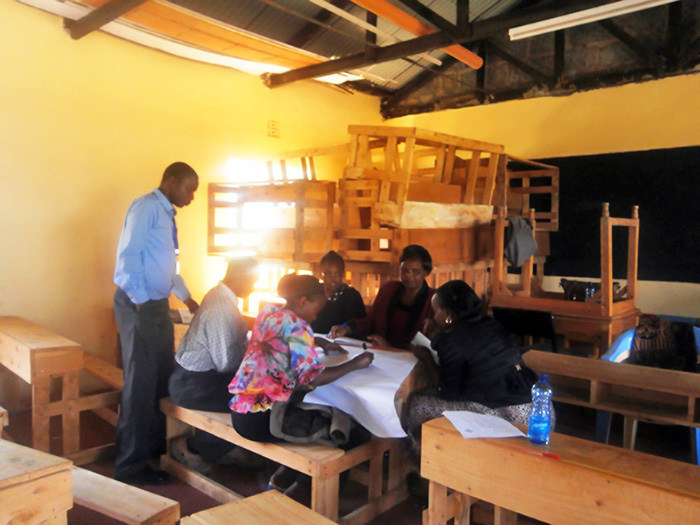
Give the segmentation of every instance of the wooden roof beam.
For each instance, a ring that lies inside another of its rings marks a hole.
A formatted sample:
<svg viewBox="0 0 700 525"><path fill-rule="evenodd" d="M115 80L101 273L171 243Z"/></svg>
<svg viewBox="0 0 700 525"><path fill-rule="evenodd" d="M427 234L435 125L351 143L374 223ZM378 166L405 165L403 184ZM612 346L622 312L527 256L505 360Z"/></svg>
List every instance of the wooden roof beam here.
<svg viewBox="0 0 700 525"><path fill-rule="evenodd" d="M385 0L351 0L356 4L377 15L387 20L397 26L417 36L422 36L436 33L436 30L421 21L405 11L402 10ZM443 51L475 69L477 69L483 65L483 59L460 45L452 45L442 49ZM447 32L457 35L456 28L450 24Z"/></svg>
<svg viewBox="0 0 700 525"><path fill-rule="evenodd" d="M535 9L515 10L507 14L471 23L465 28L460 28L459 35L451 36L443 31L382 47L376 50L373 59L368 59L364 52L277 74L266 74L262 76L265 85L272 88L292 82L350 70L377 63L394 60L448 46L457 43L467 43L501 34L509 28L563 15L611 3L591 0L570 0L563 5Z"/></svg>
<svg viewBox="0 0 700 525"><path fill-rule="evenodd" d="M78 20L73 20L64 18L63 22L63 26L73 40L77 40L113 21L147 1L148 0L112 0L97 8Z"/></svg>

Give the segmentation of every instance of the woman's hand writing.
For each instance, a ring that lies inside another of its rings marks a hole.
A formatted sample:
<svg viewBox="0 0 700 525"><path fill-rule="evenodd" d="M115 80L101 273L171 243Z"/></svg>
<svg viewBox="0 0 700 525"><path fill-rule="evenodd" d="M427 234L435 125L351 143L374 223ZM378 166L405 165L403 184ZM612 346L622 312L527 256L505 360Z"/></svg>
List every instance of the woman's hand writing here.
<svg viewBox="0 0 700 525"><path fill-rule="evenodd" d="M364 352L358 355L350 361L356 370L364 369L369 367L374 359L374 354L370 352Z"/></svg>
<svg viewBox="0 0 700 525"><path fill-rule="evenodd" d="M331 339L335 339L335 338L344 336L350 333L350 327L345 324L340 325L334 325L331 329L328 335Z"/></svg>

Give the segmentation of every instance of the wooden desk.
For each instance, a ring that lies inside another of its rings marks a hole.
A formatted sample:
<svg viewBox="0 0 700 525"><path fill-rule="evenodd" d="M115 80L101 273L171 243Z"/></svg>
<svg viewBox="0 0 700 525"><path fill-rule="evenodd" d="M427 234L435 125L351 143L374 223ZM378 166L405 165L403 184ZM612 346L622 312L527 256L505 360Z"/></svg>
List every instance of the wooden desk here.
<svg viewBox="0 0 700 525"><path fill-rule="evenodd" d="M636 307L606 316L601 316L596 313L587 316L586 314L573 315L553 309L555 329L556 333L563 335L566 341L592 343L594 347L594 353L592 357L598 358L606 352L620 335L626 331L637 326L641 312Z"/></svg>
<svg viewBox="0 0 700 525"><path fill-rule="evenodd" d="M199 512L181 519L181 525L220 525L227 524L236 525L273 523L279 525L296 525L300 524L313 525L329 525L335 523L277 491L267 491L240 500Z"/></svg>
<svg viewBox="0 0 700 525"><path fill-rule="evenodd" d="M84 366L84 358L83 351L79 344L23 319L12 317L0 317L0 363L32 386L32 447L49 453L49 422L51 416L61 415L63 420L63 455L79 451L79 411L74 403L79 399L78 373ZM50 394L52 376L61 380L61 396L59 401L51 403Z"/></svg>
<svg viewBox="0 0 700 525"><path fill-rule="evenodd" d="M549 523L577 524L624 523L656 523L695 524L700 516L700 469L696 466L554 433L549 446L533 445L523 438L489 439L463 439L445 417L424 424L422 430L421 475L430 480L430 505L427 514L429 524L445 523L453 514L448 506L447 488L496 505L495 523L516 523L516 512ZM543 452L555 455L558 459L537 455Z"/></svg>
<svg viewBox="0 0 700 525"><path fill-rule="evenodd" d="M109 408L119 404L121 389L121 370L93 356L85 355L79 344L19 317L0 317L0 364L32 386L32 447L45 452L50 452L50 440L49 429L51 416L62 417L62 455L70 458L76 464L88 463L111 453L112 444L98 446L87 450L80 450L80 438L79 417L81 411L92 410L112 424L116 425L117 414ZM81 370L111 385L115 390L80 396L78 375ZM60 381L60 385L53 385L60 394L57 399L52 399L52 378Z"/></svg>
<svg viewBox="0 0 700 525"><path fill-rule="evenodd" d="M34 524L42 523L53 524L67 524L67 511L73 506L71 461L16 444L8 441L0 440L0 523L11 523Z"/></svg>

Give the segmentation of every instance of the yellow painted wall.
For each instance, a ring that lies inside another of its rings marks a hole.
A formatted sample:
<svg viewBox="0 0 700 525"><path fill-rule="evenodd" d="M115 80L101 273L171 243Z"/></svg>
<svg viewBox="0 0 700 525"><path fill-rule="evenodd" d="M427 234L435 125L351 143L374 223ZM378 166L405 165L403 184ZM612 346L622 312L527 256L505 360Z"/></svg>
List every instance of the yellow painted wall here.
<svg viewBox="0 0 700 525"><path fill-rule="evenodd" d="M585 92L563 97L544 97L409 116L387 121L391 125L414 126L505 145L506 151L514 155L529 158L563 157L691 146L700 145L700 74L696 74Z"/></svg>
<svg viewBox="0 0 700 525"><path fill-rule="evenodd" d="M164 168L175 159L188 162L200 173L200 189L193 204L177 213L183 276L197 300L221 277L216 259L206 256L206 184L226 179L223 167L230 158L251 157L263 153L347 142L348 123L380 123L377 98L351 94L313 82L303 82L272 90L265 88L259 78L220 67L196 63L156 51L98 32L73 42L61 27L61 18L9 0L0 3L0 103L0 315L19 315L82 343L88 351L112 361L115 357L116 331L112 318L113 272L116 247L125 212L133 199L157 186ZM267 120L280 122L281 139L267 138Z"/></svg>
<svg viewBox="0 0 700 525"><path fill-rule="evenodd" d="M700 74L695 74L586 92L564 97L539 98L437 112L388 120L387 124L402 126L414 126L505 145L506 151L514 155L527 158L561 157L694 146L700 145ZM700 317L700 284L643 281L639 283L637 305L643 312L696 317ZM549 278L545 284L547 289L557 291L559 278ZM644 212L640 210L641 228L644 229ZM698 187L687 190L698 192Z"/></svg>

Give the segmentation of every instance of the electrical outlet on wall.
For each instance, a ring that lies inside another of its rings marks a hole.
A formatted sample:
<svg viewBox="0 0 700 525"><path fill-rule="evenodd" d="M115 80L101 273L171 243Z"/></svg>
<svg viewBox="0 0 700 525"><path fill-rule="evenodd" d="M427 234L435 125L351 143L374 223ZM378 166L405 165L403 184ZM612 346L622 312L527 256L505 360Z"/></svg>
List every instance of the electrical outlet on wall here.
<svg viewBox="0 0 700 525"><path fill-rule="evenodd" d="M267 133L268 137L280 138L280 122L273 120L268 120L267 125Z"/></svg>

